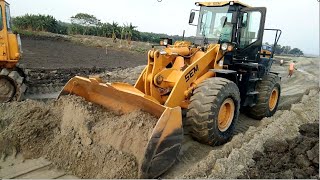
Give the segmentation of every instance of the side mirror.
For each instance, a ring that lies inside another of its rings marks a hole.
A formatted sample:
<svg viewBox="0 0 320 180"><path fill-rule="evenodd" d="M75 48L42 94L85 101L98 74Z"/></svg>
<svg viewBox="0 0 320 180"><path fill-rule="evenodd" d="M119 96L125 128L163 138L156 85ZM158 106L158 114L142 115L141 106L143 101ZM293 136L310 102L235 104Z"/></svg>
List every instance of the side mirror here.
<svg viewBox="0 0 320 180"><path fill-rule="evenodd" d="M189 24L192 24L194 20L195 14L195 12L191 12L190 15L189 20Z"/></svg>

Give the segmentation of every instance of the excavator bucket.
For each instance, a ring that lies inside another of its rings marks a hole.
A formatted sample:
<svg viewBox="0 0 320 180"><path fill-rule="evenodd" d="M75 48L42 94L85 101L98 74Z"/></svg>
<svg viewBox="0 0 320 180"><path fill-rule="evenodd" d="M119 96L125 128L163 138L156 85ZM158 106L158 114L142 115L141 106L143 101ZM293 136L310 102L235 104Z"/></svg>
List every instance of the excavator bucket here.
<svg viewBox="0 0 320 180"><path fill-rule="evenodd" d="M161 175L173 165L179 153L183 137L182 118L181 109L180 107L172 108L166 107L160 104L153 99L132 86L124 83L114 83L110 84L102 83L102 81L97 78L85 78L76 76L67 83L61 92L59 96L72 94L82 97L87 101L104 106L105 108L124 113L128 113L137 110L142 110L158 118L159 118L153 130L146 147L140 154L134 154L137 158L139 166L139 178L155 178Z"/></svg>

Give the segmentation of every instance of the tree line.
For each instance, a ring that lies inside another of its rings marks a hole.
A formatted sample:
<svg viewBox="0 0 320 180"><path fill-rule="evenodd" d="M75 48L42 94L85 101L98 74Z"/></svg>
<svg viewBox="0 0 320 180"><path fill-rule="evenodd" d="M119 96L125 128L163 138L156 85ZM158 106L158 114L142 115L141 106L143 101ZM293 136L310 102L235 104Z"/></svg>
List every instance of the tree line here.
<svg viewBox="0 0 320 180"><path fill-rule="evenodd" d="M92 15L84 13L79 13L69 19L72 19L69 23L56 20L53 16L47 15L35 15L29 14L12 18L13 23L14 27L17 31L21 30L36 31L43 31L61 34L68 35L86 35L99 36L111 38L115 39L122 39L130 41L132 40L137 41L152 42L156 43L160 42L160 38L167 37L171 38L174 41L181 39L182 37L177 35L175 36L170 36L166 34L143 32L138 31L136 26L131 23L127 23L122 25L116 22L109 23L107 22L103 22L99 19Z"/></svg>
<svg viewBox="0 0 320 180"><path fill-rule="evenodd" d="M177 40L181 40L183 38L177 35L173 36L170 36L166 34L143 32L138 31L136 26L131 23L121 25L116 22L109 23L107 22L103 22L99 19L93 15L88 14L84 13L79 13L69 18L72 20L68 23L56 20L53 16L47 15L37 15L27 14L23 16L14 17L13 22L14 28L17 30L44 31L61 34L70 35L85 35L100 36L104 37L113 38L115 42L118 38L119 39L127 40L130 44L131 40L157 43L160 42L160 38L167 37L173 39L173 42ZM291 46L282 46L278 44L275 49L275 54L280 54L303 55L303 53L300 49L296 48L291 49ZM189 37L188 40L193 38Z"/></svg>
<svg viewBox="0 0 320 180"><path fill-rule="evenodd" d="M277 44L274 51L275 51L275 54L280 55L287 55L302 56L304 55L303 51L298 48L291 48L291 46L282 46L279 44ZM266 43L264 44L268 45L270 44ZM272 44L271 46L273 47L274 45Z"/></svg>

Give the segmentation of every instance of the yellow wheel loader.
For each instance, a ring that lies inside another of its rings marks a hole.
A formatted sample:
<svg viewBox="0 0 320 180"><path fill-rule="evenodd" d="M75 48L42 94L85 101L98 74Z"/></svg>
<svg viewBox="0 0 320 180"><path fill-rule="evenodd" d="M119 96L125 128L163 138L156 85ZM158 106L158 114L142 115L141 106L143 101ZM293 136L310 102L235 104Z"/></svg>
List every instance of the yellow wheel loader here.
<svg viewBox="0 0 320 180"><path fill-rule="evenodd" d="M20 60L22 53L20 36L13 33L12 30L10 12L9 4L3 0L0 0L0 18L1 16L0 25L0 103L7 102L14 100L21 100L26 89L26 85L24 84L25 78L25 74L21 69L17 67L18 61Z"/></svg>
<svg viewBox="0 0 320 180"><path fill-rule="evenodd" d="M137 110L142 110L159 118L154 128L146 149L141 149L144 159L139 163L140 177L145 178L154 178L160 176L173 165L179 153L182 143L184 131L188 131L192 137L203 143L211 145L220 145L227 142L232 136L239 114L240 108L244 109L248 114L258 119L273 115L277 109L280 95L280 79L277 73L270 72L273 54L267 58L261 57L261 48L265 22L266 8L250 7L237 1L229 1L225 2L196 2L201 10L191 10L189 24L194 23L195 11L199 12L196 36L193 43L186 41L178 41L171 45L168 39L162 40L161 45L154 46L148 53L148 62L134 86L123 83L104 83L98 78L73 77L64 87L60 95L67 95L71 94L83 97L88 101L101 105L109 109L126 113ZM182 122L182 111L186 111L186 117ZM281 35L277 35L275 45Z"/></svg>

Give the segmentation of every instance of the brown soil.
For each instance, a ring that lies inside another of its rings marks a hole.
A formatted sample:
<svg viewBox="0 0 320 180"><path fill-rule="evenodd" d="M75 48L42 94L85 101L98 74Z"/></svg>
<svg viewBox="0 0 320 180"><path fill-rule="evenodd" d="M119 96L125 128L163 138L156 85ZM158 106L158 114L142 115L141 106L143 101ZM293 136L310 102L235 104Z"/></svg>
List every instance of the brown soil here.
<svg viewBox="0 0 320 180"><path fill-rule="evenodd" d="M95 38L73 37L67 37L55 35L50 36L22 37L23 51L23 57L20 63L28 78L26 83L28 87L26 95L43 94L59 92L68 80L77 75L86 77L90 75L100 74L106 71L114 71L146 64L147 60L147 54L138 52L123 48L108 47L106 51L106 45L102 45L104 41ZM92 42L100 41L97 46L92 46ZM86 43L85 39L89 39L86 47Z"/></svg>
<svg viewBox="0 0 320 180"><path fill-rule="evenodd" d="M263 178L270 179L277 179L281 178L288 179L308 179L310 178L315 179L319 179L319 123L312 123L310 124L305 124L299 127L300 134L293 139L281 140L273 140L271 139L265 142L264 147L263 153L257 151L253 154L253 158L255 162L254 166L249 168L244 174L238 178L253 179L259 179Z"/></svg>
<svg viewBox="0 0 320 180"><path fill-rule="evenodd" d="M134 67L138 65L146 64L146 54L113 48L108 48L106 53L106 47L91 47L73 43L67 40L63 39L48 39L44 38L40 39L29 38L25 37L26 38L22 38L23 50L23 58L20 63L25 65L25 68L36 69L59 69L82 68L93 68L93 67L110 69L114 68L119 67L123 68Z"/></svg>
<svg viewBox="0 0 320 180"><path fill-rule="evenodd" d="M148 139L157 120L148 114L139 111L126 114L117 114L108 111L103 108L84 101L78 97L64 97L56 102L50 102L44 103L33 101L27 101L19 104L15 103L2 105L0 109L5 114L0 119L2 123L0 137L0 153L6 155L18 152L21 152L25 158L37 158L43 156L50 160L58 167L71 172L75 175L82 178L138 178L138 167L146 146ZM14 114L10 114L15 108L20 113Z"/></svg>
<svg viewBox="0 0 320 180"><path fill-rule="evenodd" d="M234 179L244 174L245 170L249 167L253 167L254 163L253 156L254 152L258 151L262 152L264 148L263 144L270 139L276 140L280 140L294 138L298 133L299 129L298 127L303 124L317 122L319 119L319 99L314 97L319 97L319 90L311 90L308 94L304 95L300 103L293 104L290 110L280 110L272 117L263 119L257 127L251 126L246 132L240 133L234 136L231 141L224 145L219 147L211 148L207 155L191 164L188 164L187 168L185 168L184 172L177 174L170 174L170 178L209 178L220 179L225 178L230 179ZM198 148L202 148L200 144Z"/></svg>
<svg viewBox="0 0 320 180"><path fill-rule="evenodd" d="M12 153L18 153L22 150L24 150L24 154L26 158L36 158L40 157L43 151L43 147L51 141L54 137L55 131L57 131L58 126L60 117L59 113L53 108L51 108L42 102L30 101L24 101L26 102L19 103L15 102L11 104L0 104L0 112L1 116L0 119L2 123L0 130L1 130L0 137L0 153L4 158Z"/></svg>

